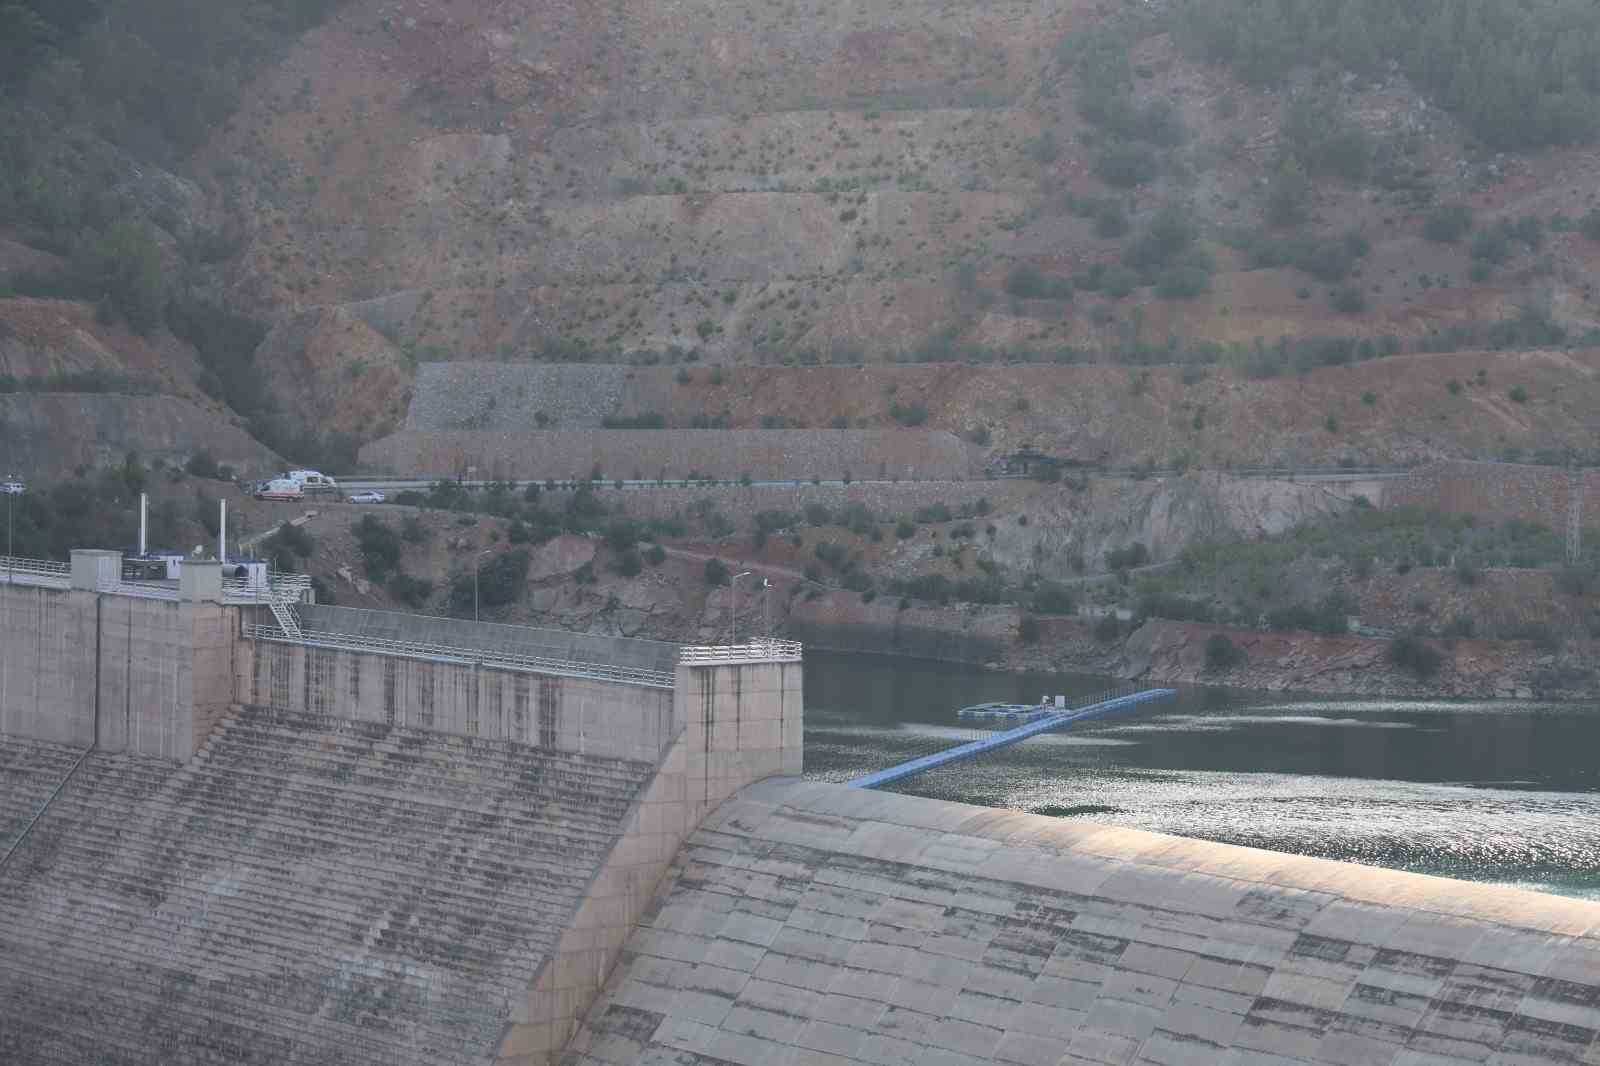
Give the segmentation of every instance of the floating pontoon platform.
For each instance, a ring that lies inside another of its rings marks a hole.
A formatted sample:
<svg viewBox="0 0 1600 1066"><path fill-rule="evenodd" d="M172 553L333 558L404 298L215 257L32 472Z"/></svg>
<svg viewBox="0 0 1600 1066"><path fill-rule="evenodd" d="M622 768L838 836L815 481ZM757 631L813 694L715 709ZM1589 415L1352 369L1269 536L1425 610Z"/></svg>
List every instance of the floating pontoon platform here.
<svg viewBox="0 0 1600 1066"><path fill-rule="evenodd" d="M1080 722L1102 717L1146 703L1176 695L1176 690L1163 688L1148 690L1100 701L1080 708L1059 711L1049 708L1047 714L1035 721L973 742L906 762L846 783L851 788L877 788L944 766L1008 747L1027 739ZM968 710L981 710L982 706Z"/></svg>

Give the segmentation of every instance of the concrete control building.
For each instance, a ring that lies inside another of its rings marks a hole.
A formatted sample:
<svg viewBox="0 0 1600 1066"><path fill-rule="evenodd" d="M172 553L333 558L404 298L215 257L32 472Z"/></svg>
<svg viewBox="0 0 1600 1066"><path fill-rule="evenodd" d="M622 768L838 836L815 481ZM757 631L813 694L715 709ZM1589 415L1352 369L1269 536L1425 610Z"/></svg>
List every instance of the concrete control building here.
<svg viewBox="0 0 1600 1066"><path fill-rule="evenodd" d="M803 781L801 648L782 642L700 648L313 606L295 581L225 582L216 563L186 563L178 583L130 582L115 553L75 552L71 565L0 560L0 1064L266 1064L687 1066L1071 1064L1600 1064L1600 904Z"/></svg>

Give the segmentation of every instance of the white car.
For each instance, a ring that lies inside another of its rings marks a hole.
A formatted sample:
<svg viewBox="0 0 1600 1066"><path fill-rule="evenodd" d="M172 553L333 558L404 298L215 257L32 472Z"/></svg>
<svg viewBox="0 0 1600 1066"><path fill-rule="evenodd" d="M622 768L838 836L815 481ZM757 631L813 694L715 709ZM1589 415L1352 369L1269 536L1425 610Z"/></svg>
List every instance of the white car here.
<svg viewBox="0 0 1600 1066"><path fill-rule="evenodd" d="M26 493L26 488L25 484L19 481L7 481L0 484L0 495L20 495Z"/></svg>
<svg viewBox="0 0 1600 1066"><path fill-rule="evenodd" d="M385 502L385 497L383 493L371 490L367 490L350 494L347 498L347 502L361 504L372 504Z"/></svg>

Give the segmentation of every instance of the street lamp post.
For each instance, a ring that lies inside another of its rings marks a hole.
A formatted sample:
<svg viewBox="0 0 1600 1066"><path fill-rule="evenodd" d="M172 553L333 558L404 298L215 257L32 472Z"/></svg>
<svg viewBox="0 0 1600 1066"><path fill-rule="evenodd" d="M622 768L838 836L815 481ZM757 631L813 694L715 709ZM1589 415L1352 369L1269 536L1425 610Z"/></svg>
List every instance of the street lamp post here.
<svg viewBox="0 0 1600 1066"><path fill-rule="evenodd" d="M730 646L736 646L737 642L737 583L740 578L751 575L752 571L745 571L733 576L731 583L730 635Z"/></svg>
<svg viewBox="0 0 1600 1066"><path fill-rule="evenodd" d="M19 483L15 473L7 476L6 500L7 504L7 525L6 532L7 547L6 551L7 565L7 579L8 583L14 580L15 552L14 547L14 529L13 512L16 492L11 487Z"/></svg>
<svg viewBox="0 0 1600 1066"><path fill-rule="evenodd" d="M770 613L772 584L769 578L764 577L761 585L763 592L763 627L765 639L769 646L772 641L771 618Z"/></svg>
<svg viewBox="0 0 1600 1066"><path fill-rule="evenodd" d="M479 552L474 561L474 621L479 622L480 616L479 576L482 558L493 553L491 548Z"/></svg>

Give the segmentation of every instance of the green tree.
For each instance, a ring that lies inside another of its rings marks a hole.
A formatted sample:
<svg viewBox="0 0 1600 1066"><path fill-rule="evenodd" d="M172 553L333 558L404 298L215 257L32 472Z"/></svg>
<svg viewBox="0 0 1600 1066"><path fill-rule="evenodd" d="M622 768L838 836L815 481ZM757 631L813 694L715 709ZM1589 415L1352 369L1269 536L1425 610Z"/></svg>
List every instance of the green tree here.
<svg viewBox="0 0 1600 1066"><path fill-rule="evenodd" d="M714 557L706 561L703 574L706 584L712 586L719 586L727 583L730 577L730 572L725 564L719 559Z"/></svg>
<svg viewBox="0 0 1600 1066"><path fill-rule="evenodd" d="M1242 651L1231 638L1221 633L1216 633L1208 638L1205 647L1206 669L1218 672L1228 670L1242 663L1245 657Z"/></svg>
<svg viewBox="0 0 1600 1066"><path fill-rule="evenodd" d="M1295 156L1289 155L1282 161L1273 176L1267 190L1266 217L1270 225L1281 227L1297 226L1306 220L1312 188L1304 167Z"/></svg>
<svg viewBox="0 0 1600 1066"><path fill-rule="evenodd" d="M377 582L386 582L391 574L399 570L402 547L400 536L388 523L369 514L364 516L351 527L362 555L368 577Z"/></svg>
<svg viewBox="0 0 1600 1066"><path fill-rule="evenodd" d="M160 247L150 226L141 220L124 219L112 224L106 231L88 241L81 252L82 270L99 296L118 312L138 332L147 334L162 325L167 299L167 282Z"/></svg>

